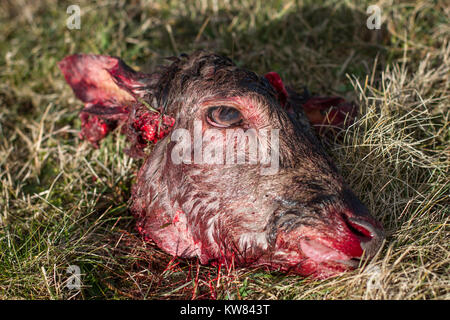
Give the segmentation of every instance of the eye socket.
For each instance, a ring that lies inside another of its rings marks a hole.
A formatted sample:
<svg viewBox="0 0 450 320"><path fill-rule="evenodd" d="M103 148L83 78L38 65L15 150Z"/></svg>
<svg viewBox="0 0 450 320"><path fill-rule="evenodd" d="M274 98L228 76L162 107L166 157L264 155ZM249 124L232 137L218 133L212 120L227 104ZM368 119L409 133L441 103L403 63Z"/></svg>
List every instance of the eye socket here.
<svg viewBox="0 0 450 320"><path fill-rule="evenodd" d="M216 127L225 128L242 124L243 120L241 112L235 108L226 106L213 106L215 107L210 107L207 111L206 115L206 119L209 124Z"/></svg>

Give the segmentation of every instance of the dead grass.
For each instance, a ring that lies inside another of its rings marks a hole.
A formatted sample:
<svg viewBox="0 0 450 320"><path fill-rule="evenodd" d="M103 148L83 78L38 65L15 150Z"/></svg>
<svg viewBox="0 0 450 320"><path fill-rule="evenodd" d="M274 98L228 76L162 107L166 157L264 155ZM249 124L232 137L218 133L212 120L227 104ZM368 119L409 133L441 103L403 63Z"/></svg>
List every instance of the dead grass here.
<svg viewBox="0 0 450 320"><path fill-rule="evenodd" d="M93 299L97 298L140 299L450 299L449 261L449 181L450 129L449 125L450 13L444 1L394 2L378 1L383 10L383 27L378 32L365 28L367 2L315 1L238 2L197 1L151 1L82 3L81 30L68 30L65 25L67 3L48 1L23 1L2 2L0 6L0 205L0 299ZM349 183L375 216L383 222L388 234L385 245L376 258L363 268L326 281L317 281L261 270L230 269L199 265L197 260L174 259L138 237L126 205L134 175L140 164L123 154L125 139L116 134L108 137L97 151L78 139L79 120L77 116L79 105L56 67L56 61L73 52L90 52L122 56L130 64L148 69L160 62L161 57L197 48L208 48L232 56L237 63L261 73L273 70L297 88L306 85L313 91L325 94L339 94L359 101L362 114L355 125L324 142ZM83 274L81 291L71 291L66 288L68 265L79 265Z"/></svg>

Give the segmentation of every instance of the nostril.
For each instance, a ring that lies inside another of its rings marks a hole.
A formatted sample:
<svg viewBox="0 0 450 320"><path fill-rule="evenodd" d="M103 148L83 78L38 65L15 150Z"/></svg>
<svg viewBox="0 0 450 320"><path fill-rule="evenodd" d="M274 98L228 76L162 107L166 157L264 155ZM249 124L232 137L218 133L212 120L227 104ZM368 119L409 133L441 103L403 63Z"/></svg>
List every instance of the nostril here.
<svg viewBox="0 0 450 320"><path fill-rule="evenodd" d="M352 233L358 236L362 242L366 242L371 240L375 237L374 227L372 226L367 222L361 222L347 217L347 216L343 215L343 219L346 225Z"/></svg>
<svg viewBox="0 0 450 320"><path fill-rule="evenodd" d="M350 231L358 237L360 241L361 248L366 251L366 256L370 257L374 256L380 247L383 241L384 237L384 232L382 228L377 226L375 222L373 223L364 219L354 218L352 217L350 218L344 215L343 214L343 219Z"/></svg>

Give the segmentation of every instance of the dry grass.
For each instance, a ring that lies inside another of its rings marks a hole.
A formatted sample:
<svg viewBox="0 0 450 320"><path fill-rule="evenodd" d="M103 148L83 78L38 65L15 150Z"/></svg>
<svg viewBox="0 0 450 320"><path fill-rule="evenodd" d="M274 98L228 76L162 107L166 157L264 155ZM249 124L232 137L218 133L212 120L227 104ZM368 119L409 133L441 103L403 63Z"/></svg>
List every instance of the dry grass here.
<svg viewBox="0 0 450 320"><path fill-rule="evenodd" d="M48 1L23 1L2 2L0 6L0 217L0 298L17 299L88 299L101 298L172 299L176 298L253 299L450 299L449 173L450 137L449 113L450 37L450 12L444 1L394 2L378 1L383 10L383 27L378 32L365 28L367 2L309 1L240 2L220 1L179 2L151 1L81 3L82 30L68 30L65 25L67 3ZM209 48L231 56L240 64L261 73L274 70L295 87L306 85L314 92L342 95L360 101L361 115L355 125L333 137L328 136L324 142L349 183L387 230L386 243L376 258L363 268L326 281L315 281L263 270L227 269L199 265L196 260L174 259L138 237L126 205L134 175L140 164L124 155L125 139L116 134L108 137L97 151L78 139L79 121L77 117L79 105L56 67L56 61L73 52L90 52L122 56L131 65L149 68L160 62L160 57L197 48ZM68 277L66 270L69 265L78 265L83 273L81 291L70 291L65 287Z"/></svg>

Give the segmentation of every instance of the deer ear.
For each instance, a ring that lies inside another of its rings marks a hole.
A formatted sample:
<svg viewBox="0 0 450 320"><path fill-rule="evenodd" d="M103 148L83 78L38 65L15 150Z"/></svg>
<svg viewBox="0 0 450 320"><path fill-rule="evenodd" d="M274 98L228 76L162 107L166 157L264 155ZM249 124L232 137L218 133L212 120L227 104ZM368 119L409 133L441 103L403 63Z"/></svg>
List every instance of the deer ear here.
<svg viewBox="0 0 450 320"><path fill-rule="evenodd" d="M123 105L136 101L136 97L144 95L144 89L148 86L151 76L141 73L135 71L124 63L121 59L114 57L98 55L76 54L67 57L62 60L58 64L67 82L72 88L76 96L85 103L89 103L106 106Z"/></svg>
<svg viewBox="0 0 450 320"><path fill-rule="evenodd" d="M345 128L349 126L353 123L358 112L357 105L342 98L337 96L326 97L312 96L302 106L305 113L312 125L327 126L332 126Z"/></svg>
<svg viewBox="0 0 450 320"><path fill-rule="evenodd" d="M348 102L342 98L334 96L330 97L321 97L313 96L312 98L306 90L303 96L298 96L302 99L298 102L302 107L304 112L312 125L347 127L352 124L357 113L357 107L353 102ZM290 89L286 90L281 78L276 72L270 72L264 75L264 76L278 93L278 99L281 105L289 112L293 112L292 105L286 105L288 98L295 100L298 95L294 93Z"/></svg>
<svg viewBox="0 0 450 320"><path fill-rule="evenodd" d="M129 154L139 157L145 155L142 151L149 141L155 142L165 136L173 125L175 120L165 115L160 120L160 114L156 111L150 111L138 102L139 98L148 98L152 93L153 89L161 77L160 73L156 72L151 74L137 72L128 66L119 58L99 55L75 54L62 59L58 64L67 82L72 88L76 96L86 104L80 114L81 122L80 137L89 141L97 148L99 141L120 124L127 122L126 132L133 145Z"/></svg>
<svg viewBox="0 0 450 320"><path fill-rule="evenodd" d="M76 54L67 57L62 60L58 64L67 82L71 87L78 98L85 103L84 109L80 112L81 124L81 128L80 137L89 141L96 147L98 147L98 142L102 139L119 124L123 123L127 120L131 105L136 101L138 97L142 97L149 92L148 87L154 80L157 80L157 74L150 75L137 72L128 66L119 58L99 55Z"/></svg>
<svg viewBox="0 0 450 320"><path fill-rule="evenodd" d="M278 99L283 108L286 104L288 96L288 93L279 74L275 72L270 72L264 75L264 77L269 81L273 88L277 91L278 95Z"/></svg>

